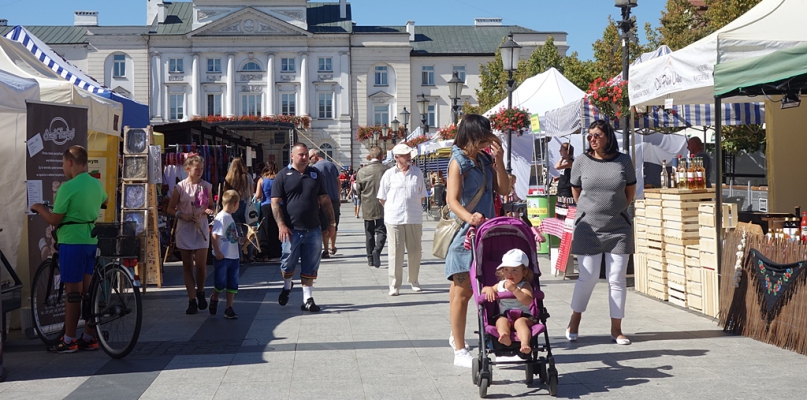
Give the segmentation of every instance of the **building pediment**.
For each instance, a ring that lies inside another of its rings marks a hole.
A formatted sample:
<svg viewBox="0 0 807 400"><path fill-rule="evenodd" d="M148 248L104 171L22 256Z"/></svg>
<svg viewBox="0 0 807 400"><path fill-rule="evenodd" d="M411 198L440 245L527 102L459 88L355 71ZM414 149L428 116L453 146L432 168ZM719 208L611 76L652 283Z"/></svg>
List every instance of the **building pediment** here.
<svg viewBox="0 0 807 400"><path fill-rule="evenodd" d="M368 96L371 102L375 104L388 104L395 97L390 94L383 91L378 91Z"/></svg>
<svg viewBox="0 0 807 400"><path fill-rule="evenodd" d="M246 7L225 17L197 29L188 34L188 38L199 37L244 36L313 36L310 32L270 15L250 7Z"/></svg>

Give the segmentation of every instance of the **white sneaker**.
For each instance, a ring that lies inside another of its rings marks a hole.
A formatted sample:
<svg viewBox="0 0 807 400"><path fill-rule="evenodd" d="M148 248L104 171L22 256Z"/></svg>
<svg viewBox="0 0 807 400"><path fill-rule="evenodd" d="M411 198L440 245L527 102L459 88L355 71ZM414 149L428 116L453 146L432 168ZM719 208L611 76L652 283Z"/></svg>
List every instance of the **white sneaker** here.
<svg viewBox="0 0 807 400"><path fill-rule="evenodd" d="M471 368L474 358L471 354L467 349L463 349L454 352L455 356L454 357L454 365L457 366L467 368Z"/></svg>
<svg viewBox="0 0 807 400"><path fill-rule="evenodd" d="M422 292L422 288L420 286L418 282L411 283L412 291L418 293Z"/></svg>
<svg viewBox="0 0 807 400"><path fill-rule="evenodd" d="M399 289L395 288L390 288L389 295L390 296L398 296L399 294Z"/></svg>
<svg viewBox="0 0 807 400"><path fill-rule="evenodd" d="M452 333L449 336L449 344L453 351L454 349L455 351L455 341ZM465 347L464 348L469 351L472 350L466 340L464 343Z"/></svg>

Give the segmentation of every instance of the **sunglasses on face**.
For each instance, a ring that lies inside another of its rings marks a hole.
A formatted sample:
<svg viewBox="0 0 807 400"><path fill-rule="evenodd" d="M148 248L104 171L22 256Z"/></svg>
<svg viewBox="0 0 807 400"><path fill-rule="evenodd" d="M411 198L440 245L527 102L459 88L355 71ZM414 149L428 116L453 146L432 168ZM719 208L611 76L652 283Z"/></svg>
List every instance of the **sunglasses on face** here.
<svg viewBox="0 0 807 400"><path fill-rule="evenodd" d="M604 135L599 133L595 133L593 134L589 134L588 139L589 141L593 139L600 139L604 137Z"/></svg>

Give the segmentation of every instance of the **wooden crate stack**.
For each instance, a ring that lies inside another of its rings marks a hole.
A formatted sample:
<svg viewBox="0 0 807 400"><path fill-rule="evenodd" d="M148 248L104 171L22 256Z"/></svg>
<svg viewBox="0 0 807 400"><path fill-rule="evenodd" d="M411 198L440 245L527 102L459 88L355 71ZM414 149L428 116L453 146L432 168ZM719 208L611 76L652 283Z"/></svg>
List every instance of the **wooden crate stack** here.
<svg viewBox="0 0 807 400"><path fill-rule="evenodd" d="M647 294L661 300L668 300L668 278L664 250L662 219L662 196L660 190L645 190L645 211L646 237L643 248L636 250L646 255L647 261Z"/></svg>
<svg viewBox="0 0 807 400"><path fill-rule="evenodd" d="M716 317L719 310L719 291L717 269L717 237L715 227L715 202L700 204L699 209L699 229L700 239L699 248L700 286L702 297L701 312L712 317ZM728 203L723 205L722 229L735 229L737 222L737 204Z"/></svg>
<svg viewBox="0 0 807 400"><path fill-rule="evenodd" d="M685 245L686 267L686 298L687 302L686 306L691 309L701 312L703 311L702 274L700 262L700 254L699 245Z"/></svg>

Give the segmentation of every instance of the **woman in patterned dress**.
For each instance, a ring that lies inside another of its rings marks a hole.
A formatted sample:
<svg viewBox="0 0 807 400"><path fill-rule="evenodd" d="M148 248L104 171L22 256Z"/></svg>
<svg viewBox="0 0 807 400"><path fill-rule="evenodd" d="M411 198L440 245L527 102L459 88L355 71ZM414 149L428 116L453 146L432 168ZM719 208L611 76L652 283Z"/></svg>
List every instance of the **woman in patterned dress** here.
<svg viewBox="0 0 807 400"><path fill-rule="evenodd" d="M627 210L635 195L636 183L635 171L630 157L619 152L614 130L606 121L597 120L590 125L588 138L589 150L575 161L572 167L570 183L577 209L571 253L578 256L580 273L575 285L571 306L573 312L566 332L567 340L576 341L580 322L600 273L601 264L604 257L609 289L609 304L611 320L611 336L613 341L621 345L630 344L630 340L623 335L622 328L626 298L626 273L629 257L634 251L634 242L632 222Z"/></svg>
<svg viewBox="0 0 807 400"><path fill-rule="evenodd" d="M189 300L189 304L186 314L196 314L199 309L204 310L207 306L204 290L204 284L206 277L206 266L209 243L209 225L207 216L213 214L212 185L201 179L204 167L204 159L198 155L192 155L186 159L184 166L187 172L187 178L178 183L172 191L168 207L168 213L173 213L177 221L175 233L175 240L176 246L180 251L183 267L183 276Z"/></svg>

